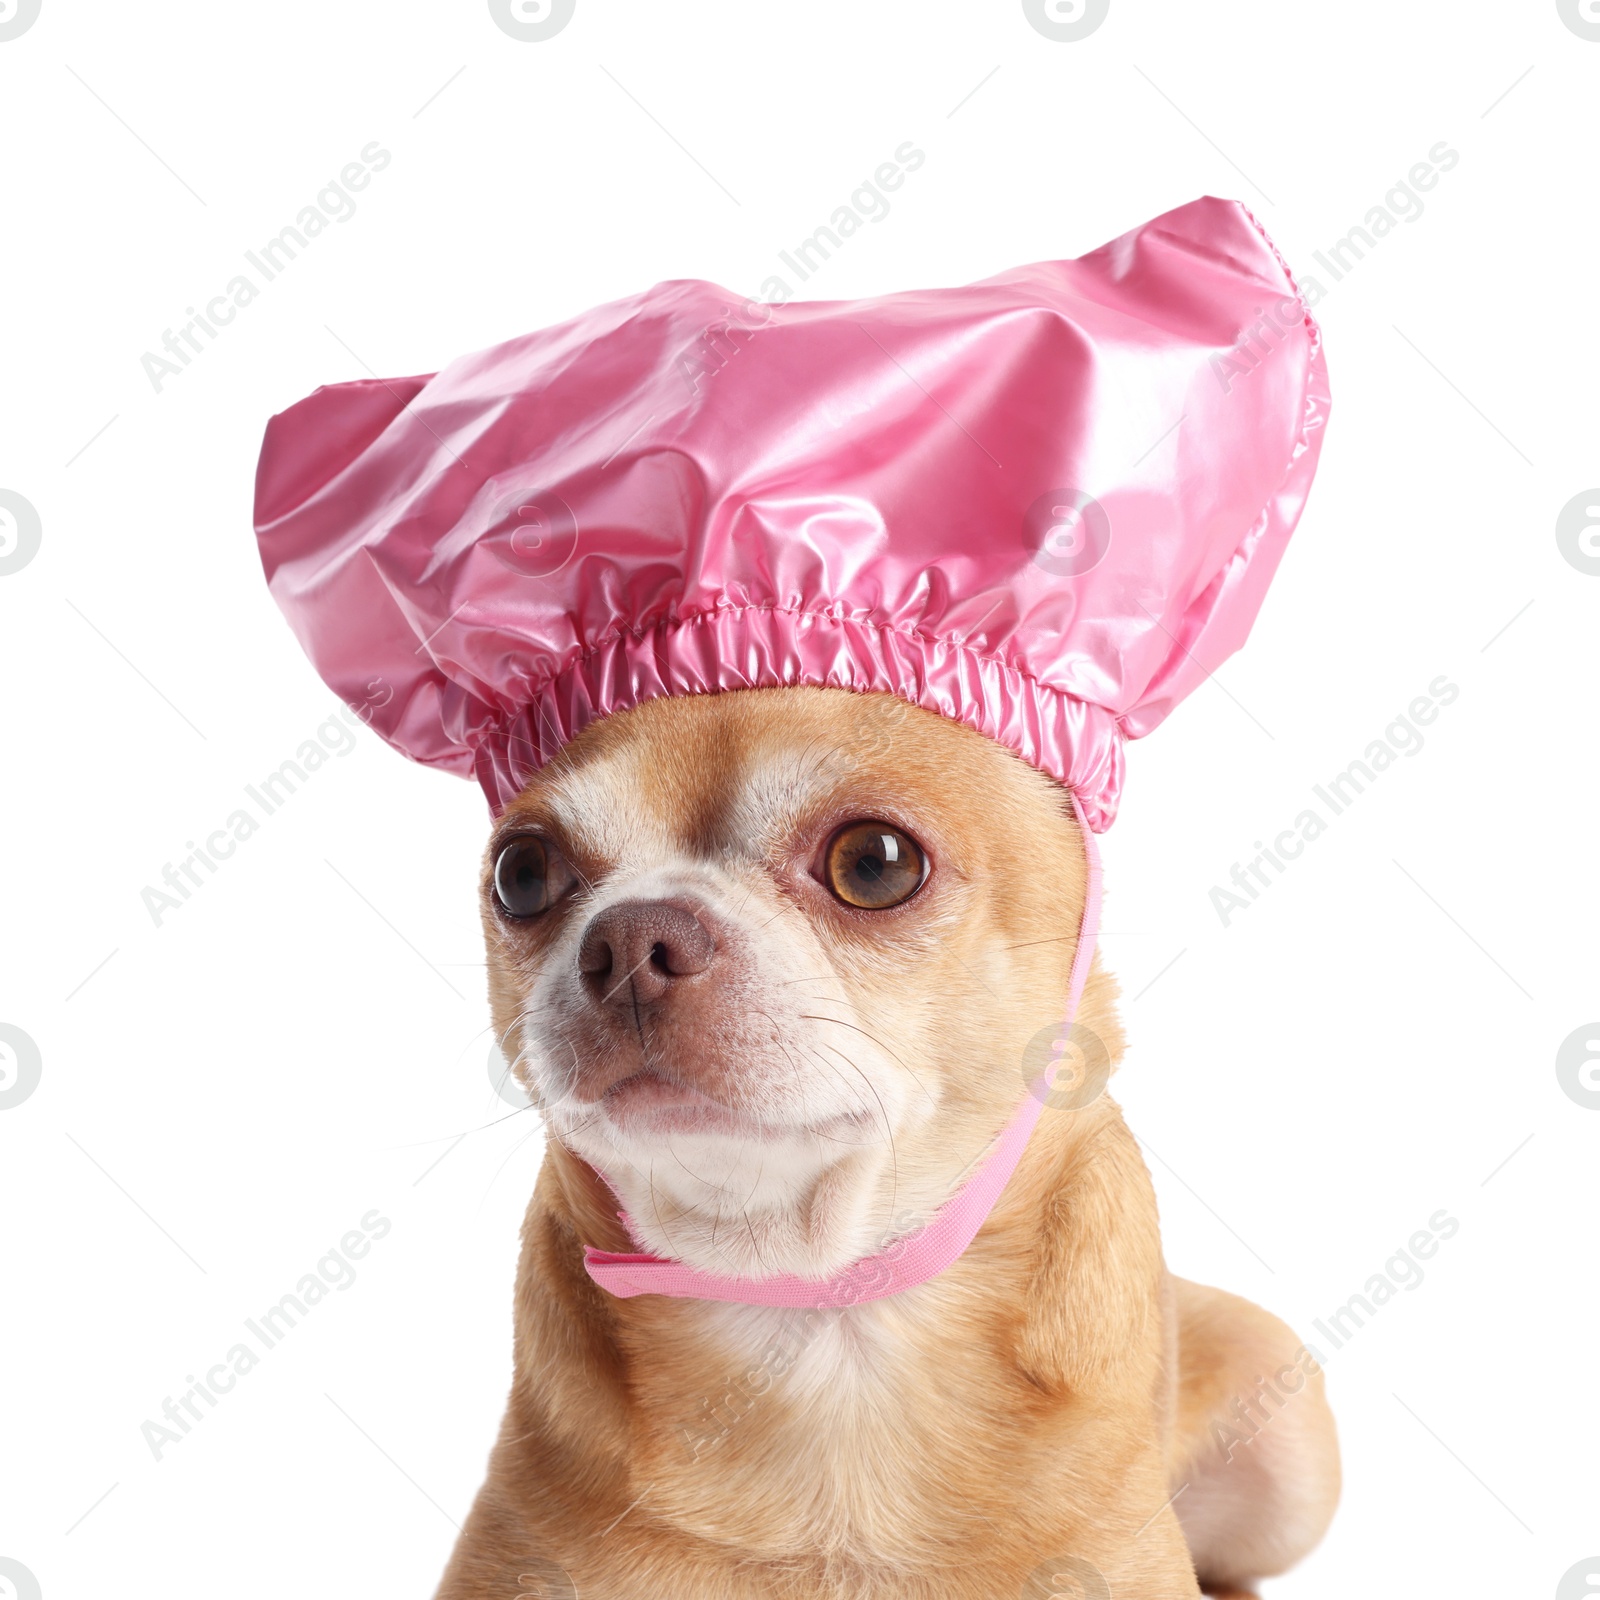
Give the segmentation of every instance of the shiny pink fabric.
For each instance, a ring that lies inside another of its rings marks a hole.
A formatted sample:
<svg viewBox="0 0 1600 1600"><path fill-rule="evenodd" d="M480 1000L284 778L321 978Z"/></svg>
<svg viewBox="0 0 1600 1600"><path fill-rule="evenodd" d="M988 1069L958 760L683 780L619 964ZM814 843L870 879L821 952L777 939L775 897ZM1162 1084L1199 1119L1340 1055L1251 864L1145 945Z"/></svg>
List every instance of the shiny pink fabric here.
<svg viewBox="0 0 1600 1600"><path fill-rule="evenodd" d="M974 285L838 302L755 305L703 281L672 282L452 363L436 375L325 387L270 421L257 474L256 524L269 585L320 673L387 741L420 762L477 778L499 810L534 770L591 720L655 696L797 683L888 691L987 733L1072 788L1097 830L1115 816L1126 739L1146 735L1244 640L1308 494L1329 406L1319 333L1278 253L1242 205L1206 197L1166 214L1079 259L1022 267Z"/></svg>

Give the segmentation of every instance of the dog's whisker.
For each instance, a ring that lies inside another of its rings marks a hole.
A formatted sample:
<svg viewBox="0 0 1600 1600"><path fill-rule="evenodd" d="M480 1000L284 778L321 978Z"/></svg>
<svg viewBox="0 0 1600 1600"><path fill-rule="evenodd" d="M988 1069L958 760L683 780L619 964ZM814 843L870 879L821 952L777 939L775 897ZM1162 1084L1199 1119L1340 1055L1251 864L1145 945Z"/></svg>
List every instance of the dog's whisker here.
<svg viewBox="0 0 1600 1600"><path fill-rule="evenodd" d="M882 1115L886 1137L891 1153L891 1192L890 1211L892 1215L898 1194L898 1153L892 1122L879 1094L869 1077L848 1055L823 1041L819 1041L823 1048L833 1049L847 1064L860 1075L871 1091Z"/></svg>
<svg viewBox="0 0 1600 1600"><path fill-rule="evenodd" d="M929 1091L916 1071L885 1042L861 1024L845 1019L803 1014L801 1020L817 1021L850 1028L861 1034L896 1061L918 1085L931 1104L938 1104L937 1099Z"/></svg>
<svg viewBox="0 0 1600 1600"><path fill-rule="evenodd" d="M849 1080L845 1078L836 1066L817 1053L816 1047L806 1045L804 1048L808 1057L824 1070L829 1072L849 1089ZM864 1098L855 1102L853 1109L858 1109L863 1112L871 1112ZM854 1062L849 1063L862 1076L861 1070ZM846 1098L854 1099L853 1095ZM836 1051L835 1054L844 1054Z"/></svg>
<svg viewBox="0 0 1600 1600"><path fill-rule="evenodd" d="M715 1192L724 1194L728 1192L728 1182L717 1183L695 1172L686 1165L673 1147L669 1146L669 1152L680 1169L702 1186Z"/></svg>
<svg viewBox="0 0 1600 1600"><path fill-rule="evenodd" d="M749 1217L747 1211L741 1212L757 1261L762 1267L764 1271L768 1270L766 1262L761 1252L759 1242L756 1236L754 1226Z"/></svg>

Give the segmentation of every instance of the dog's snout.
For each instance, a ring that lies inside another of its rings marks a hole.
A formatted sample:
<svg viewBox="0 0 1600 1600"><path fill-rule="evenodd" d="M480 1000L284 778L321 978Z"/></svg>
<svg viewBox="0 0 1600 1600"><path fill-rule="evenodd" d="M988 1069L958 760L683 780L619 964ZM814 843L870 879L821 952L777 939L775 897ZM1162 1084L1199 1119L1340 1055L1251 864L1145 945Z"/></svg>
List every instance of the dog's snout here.
<svg viewBox="0 0 1600 1600"><path fill-rule="evenodd" d="M585 986L598 1004L625 1007L660 1000L677 980L703 972L711 965L716 949L715 942L696 911L686 904L664 900L636 900L617 903L598 913L587 926L578 951L578 965Z"/></svg>

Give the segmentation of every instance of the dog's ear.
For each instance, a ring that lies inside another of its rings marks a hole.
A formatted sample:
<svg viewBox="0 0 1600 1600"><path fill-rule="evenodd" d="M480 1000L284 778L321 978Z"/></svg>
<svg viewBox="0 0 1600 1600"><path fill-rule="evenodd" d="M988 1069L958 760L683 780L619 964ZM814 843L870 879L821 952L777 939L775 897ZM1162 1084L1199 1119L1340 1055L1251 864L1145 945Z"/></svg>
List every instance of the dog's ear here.
<svg viewBox="0 0 1600 1600"><path fill-rule="evenodd" d="M1151 1185L1136 1143L1117 1114L1097 1118L1099 1125L1085 1142L1069 1180L1046 1199L1044 1229L1016 1346L1018 1363L1031 1381L1050 1394L1099 1389L1125 1381L1154 1383L1160 1366L1162 1330L1147 1317L1147 1307L1160 1301L1164 1270L1154 1199L1130 1205L1129 1188Z"/></svg>
<svg viewBox="0 0 1600 1600"><path fill-rule="evenodd" d="M598 1451L620 1461L626 1458L631 1435L622 1358L616 1342L615 1302L589 1278L582 1265L584 1243L618 1251L632 1248L616 1216L616 1204L594 1171L552 1140L548 1147L523 1225L516 1309L518 1383L506 1424L556 1435L581 1453ZM558 1349L577 1357L564 1363L530 1359L527 1352ZM538 1381L524 1390L523 1374L536 1371Z"/></svg>

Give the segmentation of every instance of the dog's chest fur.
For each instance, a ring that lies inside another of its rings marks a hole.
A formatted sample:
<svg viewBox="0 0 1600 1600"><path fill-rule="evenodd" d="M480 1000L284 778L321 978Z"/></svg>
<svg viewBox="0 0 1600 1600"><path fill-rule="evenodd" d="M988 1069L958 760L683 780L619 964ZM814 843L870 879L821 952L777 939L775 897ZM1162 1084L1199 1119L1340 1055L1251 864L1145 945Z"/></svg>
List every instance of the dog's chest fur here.
<svg viewBox="0 0 1600 1600"><path fill-rule="evenodd" d="M1038 1421L1040 1395L1004 1356L998 1325L973 1315L961 1295L933 1292L834 1311L786 1310L702 1303L680 1321L682 1339L657 1348L642 1414L674 1421L669 1430L651 1429L654 1445L639 1472L655 1486L645 1497L667 1520L707 1539L730 1540L767 1559L821 1558L870 1570L936 1563L984 1541L981 1482L996 1490L1018 1462L1016 1421ZM952 1332L965 1326L970 1367L952 1360ZM680 1356L691 1379L674 1381Z"/></svg>

